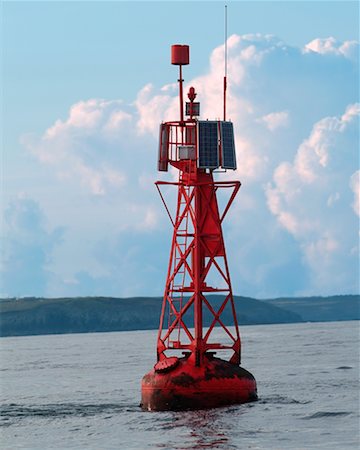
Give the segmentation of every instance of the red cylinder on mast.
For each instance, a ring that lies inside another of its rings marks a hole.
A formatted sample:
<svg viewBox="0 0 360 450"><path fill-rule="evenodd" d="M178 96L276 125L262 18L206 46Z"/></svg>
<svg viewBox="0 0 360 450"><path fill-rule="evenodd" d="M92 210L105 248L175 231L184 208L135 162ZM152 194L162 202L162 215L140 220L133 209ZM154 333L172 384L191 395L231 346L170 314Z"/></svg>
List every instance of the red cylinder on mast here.
<svg viewBox="0 0 360 450"><path fill-rule="evenodd" d="M189 63L189 45L184 45L176 44L171 46L171 64L176 65L188 65Z"/></svg>

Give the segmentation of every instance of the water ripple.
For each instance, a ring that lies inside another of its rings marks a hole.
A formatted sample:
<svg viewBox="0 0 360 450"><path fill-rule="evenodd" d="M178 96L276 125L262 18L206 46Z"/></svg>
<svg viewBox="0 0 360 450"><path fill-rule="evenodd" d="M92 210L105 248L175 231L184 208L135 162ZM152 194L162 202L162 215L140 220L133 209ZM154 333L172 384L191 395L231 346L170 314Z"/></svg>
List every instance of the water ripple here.
<svg viewBox="0 0 360 450"><path fill-rule="evenodd" d="M32 418L36 417L51 418L74 416L79 416L83 417L92 416L100 414L111 414L137 410L140 408L132 404L106 403L99 404L79 403L62 403L58 404L52 404L36 405L32 406L15 404L5 404L0 407L0 416L2 420L7 420L10 418Z"/></svg>
<svg viewBox="0 0 360 450"><path fill-rule="evenodd" d="M307 404L311 403L311 401L303 400L297 400L293 398L286 397L277 395L273 396L272 396L262 397L258 402L258 403L263 404L282 404L286 405L291 404Z"/></svg>
<svg viewBox="0 0 360 450"><path fill-rule="evenodd" d="M329 412L324 411L320 411L308 416L303 417L303 419L308 420L313 419L324 418L342 416L346 416L351 414L351 412L345 411L327 411Z"/></svg>

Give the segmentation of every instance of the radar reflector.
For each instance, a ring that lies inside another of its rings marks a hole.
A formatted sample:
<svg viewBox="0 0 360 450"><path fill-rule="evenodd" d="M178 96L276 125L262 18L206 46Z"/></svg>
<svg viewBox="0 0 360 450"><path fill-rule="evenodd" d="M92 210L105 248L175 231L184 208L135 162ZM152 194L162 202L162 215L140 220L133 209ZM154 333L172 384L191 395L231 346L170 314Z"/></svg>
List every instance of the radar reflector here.
<svg viewBox="0 0 360 450"><path fill-rule="evenodd" d="M158 158L158 170L161 171L168 171L168 164L169 160L168 156L169 144L169 134L170 128L168 124L164 123L160 125L159 139Z"/></svg>

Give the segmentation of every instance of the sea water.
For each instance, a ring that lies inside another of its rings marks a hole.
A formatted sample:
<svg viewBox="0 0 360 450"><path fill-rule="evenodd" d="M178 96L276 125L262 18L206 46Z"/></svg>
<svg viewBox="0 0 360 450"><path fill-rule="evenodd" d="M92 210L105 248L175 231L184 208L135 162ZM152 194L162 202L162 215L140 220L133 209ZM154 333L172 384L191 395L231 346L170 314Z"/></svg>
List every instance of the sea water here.
<svg viewBox="0 0 360 450"><path fill-rule="evenodd" d="M1 338L0 342L1 356L1 427L0 448L5 449L146 449L224 449L310 449L359 449L359 322L345 322L292 324L242 327L243 355L242 365L254 374L258 381L259 402L209 410L178 412L145 412L139 409L141 377L151 369L155 361L156 331L97 333Z"/></svg>

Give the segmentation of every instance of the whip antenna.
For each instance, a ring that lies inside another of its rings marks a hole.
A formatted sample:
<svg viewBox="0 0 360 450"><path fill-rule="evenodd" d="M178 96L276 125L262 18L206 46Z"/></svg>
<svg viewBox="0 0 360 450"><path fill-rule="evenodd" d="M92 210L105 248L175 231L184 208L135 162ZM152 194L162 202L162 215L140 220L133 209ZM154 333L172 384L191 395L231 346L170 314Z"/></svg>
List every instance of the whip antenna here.
<svg viewBox="0 0 360 450"><path fill-rule="evenodd" d="M224 32L225 30L224 39L224 71L223 90L223 120L226 121L226 101L227 81L227 5L225 5L224 24Z"/></svg>

